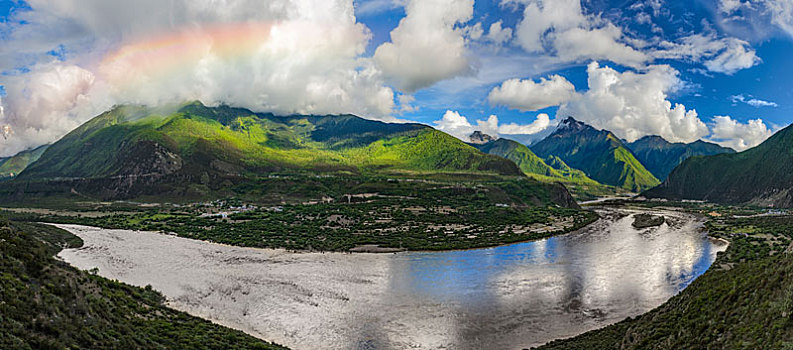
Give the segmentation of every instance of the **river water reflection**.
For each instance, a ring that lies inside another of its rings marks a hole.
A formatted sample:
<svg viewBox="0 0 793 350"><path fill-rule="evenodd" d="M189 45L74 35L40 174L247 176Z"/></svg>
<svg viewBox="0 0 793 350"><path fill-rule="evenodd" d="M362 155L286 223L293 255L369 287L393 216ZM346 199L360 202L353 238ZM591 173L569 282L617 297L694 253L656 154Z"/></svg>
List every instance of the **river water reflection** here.
<svg viewBox="0 0 793 350"><path fill-rule="evenodd" d="M538 241L485 249L443 252L415 252L395 254L351 254L288 253L283 251L236 248L156 234L63 225L86 241L84 248L63 251L60 256L80 269L98 267L101 275L137 285L150 284L165 294L174 307L297 349L389 349L393 348L518 349L539 345L556 338L571 336L646 312L667 300L705 271L725 245L707 239L699 229L701 221L682 213L664 212L670 223L654 228L638 230L631 227L633 211L601 211L606 218L577 233Z"/></svg>

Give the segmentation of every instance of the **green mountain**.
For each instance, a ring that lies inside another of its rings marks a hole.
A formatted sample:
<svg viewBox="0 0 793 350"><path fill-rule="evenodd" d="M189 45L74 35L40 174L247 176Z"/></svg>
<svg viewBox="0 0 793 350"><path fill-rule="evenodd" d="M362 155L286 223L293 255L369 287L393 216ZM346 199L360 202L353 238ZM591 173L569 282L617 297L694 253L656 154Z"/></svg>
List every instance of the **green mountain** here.
<svg viewBox="0 0 793 350"><path fill-rule="evenodd" d="M502 138L482 143L471 143L471 145L484 153L495 155L511 160L526 174L536 174L545 176L563 178L562 174L547 164L540 158L536 155L526 146L515 141Z"/></svg>
<svg viewBox="0 0 793 350"><path fill-rule="evenodd" d="M545 158L555 156L571 167L585 172L587 176L599 183L618 187L633 191L640 191L655 186L660 183L657 178L652 175L623 143L620 139L610 132L605 130L598 130L582 122L577 121L571 117L563 121L553 133L541 141L533 145L531 149L538 155Z"/></svg>
<svg viewBox="0 0 793 350"><path fill-rule="evenodd" d="M573 168L569 166L560 158L556 156L551 155L544 159L545 164L546 164L552 168L564 178L571 180L577 183L599 185L598 182L588 177L583 171Z"/></svg>
<svg viewBox="0 0 793 350"><path fill-rule="evenodd" d="M716 144L699 140L691 143L671 143L659 136L645 136L631 143L626 144L640 162L658 179L666 179L668 175L674 168L685 160L693 156L708 155L712 155L724 153L736 153L731 148L723 147Z"/></svg>
<svg viewBox="0 0 793 350"><path fill-rule="evenodd" d="M756 147L739 153L689 158L671 172L663 184L646 192L645 196L675 199L689 199L728 203L746 203L766 206L793 207L793 126L788 126Z"/></svg>
<svg viewBox="0 0 793 350"><path fill-rule="evenodd" d="M20 179L74 177L159 176L185 171L242 175L266 172L291 171L368 173L377 172L428 171L465 171L512 175L521 174L513 164L497 157L485 155L444 133L420 124L391 124L363 119L352 115L332 116L295 116L279 117L226 106L212 108L193 102L168 115L151 108L136 106L120 106L91 120L51 146L40 159L20 175Z"/></svg>
<svg viewBox="0 0 793 350"><path fill-rule="evenodd" d="M544 183L562 183L578 200L586 200L604 196L617 194L621 191L611 186L601 184L587 176L583 171L570 167L561 158L554 156L550 156L542 160L525 145L510 139L501 138L494 140L488 135L474 132L471 138L471 145L485 153L501 156L516 163L527 176Z"/></svg>
<svg viewBox="0 0 793 350"><path fill-rule="evenodd" d="M274 200L321 198L327 184L321 177L338 176L357 179L348 185L353 189L336 189L337 195L352 190L378 192L360 185L372 178L410 177L444 179L455 182L485 179L525 178L520 169L512 162L501 157L485 154L447 134L421 124L393 124L363 119L352 115L318 116L299 115L276 116L228 106L210 107L195 102L175 107L118 106L92 119L49 147L43 155L0 191L0 197L22 199L58 193L66 193L98 199L125 199L172 200L235 196L255 192ZM533 187L538 198L563 198L558 189L530 181L521 181L521 186ZM543 202L538 199L527 202Z"/></svg>
<svg viewBox="0 0 793 350"><path fill-rule="evenodd" d="M12 157L4 158L0 158L0 179L14 177L24 170L28 165L39 159L49 146L50 145L44 145L36 148L20 152Z"/></svg>

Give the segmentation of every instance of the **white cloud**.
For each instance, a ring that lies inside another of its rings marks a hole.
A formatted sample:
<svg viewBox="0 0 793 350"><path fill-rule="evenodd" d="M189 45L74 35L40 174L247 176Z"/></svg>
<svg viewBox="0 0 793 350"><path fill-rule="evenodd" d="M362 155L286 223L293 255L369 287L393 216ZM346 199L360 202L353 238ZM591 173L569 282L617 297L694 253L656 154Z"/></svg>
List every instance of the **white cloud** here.
<svg viewBox="0 0 793 350"><path fill-rule="evenodd" d="M545 52L544 41L547 39L546 35L556 32L562 32L586 24L587 20L584 15L579 0L573 0L545 1L540 0L526 0L522 19L517 26L516 31L516 39L518 44L528 52Z"/></svg>
<svg viewBox="0 0 793 350"><path fill-rule="evenodd" d="M763 41L776 34L780 34L793 37L793 1L787 0L722 0L718 1L717 21L721 28L739 37L749 38L753 41Z"/></svg>
<svg viewBox="0 0 793 350"><path fill-rule="evenodd" d="M484 31L481 22L478 22L473 25L471 25L463 27L463 32L464 36L471 39L472 40L478 40L483 37Z"/></svg>
<svg viewBox="0 0 793 350"><path fill-rule="evenodd" d="M0 125L6 125L14 132L13 137L0 139L0 156L9 156L25 149L47 143L62 136L86 120L88 116L80 114L89 103L88 95L95 83L95 76L90 72L74 65L65 65L58 62L52 62L31 67L30 73L20 76L7 77L5 81L7 97L1 102L8 107L0 117Z"/></svg>
<svg viewBox="0 0 793 350"><path fill-rule="evenodd" d="M512 79L505 81L499 86L494 87L488 95L488 99L492 105L504 105L514 109L518 109L524 111L533 111L562 104L573 98L575 94L575 86L563 77L558 75L552 75L547 79L542 77L538 83L530 79L526 80Z"/></svg>
<svg viewBox="0 0 793 350"><path fill-rule="evenodd" d="M433 122L436 126L436 128L458 138L465 141L474 130L473 126L469 122L466 118L455 111L447 110L441 119Z"/></svg>
<svg viewBox="0 0 793 350"><path fill-rule="evenodd" d="M777 26L789 35L793 37L793 1L787 0L767 0L762 2L767 6L769 12L771 13L772 23Z"/></svg>
<svg viewBox="0 0 793 350"><path fill-rule="evenodd" d="M455 29L455 24L468 22L473 16L473 0L412 0L406 7L406 16L391 33L391 41L382 44L375 50L374 59L381 70L402 90L411 93L421 88L427 87L439 81L472 72L472 70L466 50L466 43L463 29Z"/></svg>
<svg viewBox="0 0 793 350"><path fill-rule="evenodd" d="M6 141L10 135L14 132L11 128L10 124L0 124L1 128L0 129L0 133L3 137ZM2 97L0 97L0 122L4 122L6 121L3 104L2 101Z"/></svg>
<svg viewBox="0 0 793 350"><path fill-rule="evenodd" d="M724 12L725 13L731 13L735 11L742 6L742 4L741 0L721 0L718 6L720 11Z"/></svg>
<svg viewBox="0 0 793 350"><path fill-rule="evenodd" d="M591 59L606 59L616 63L636 68L641 66L650 59L647 55L619 41L623 36L621 28L609 23L602 27L589 29L583 28L575 28L562 32L558 34L554 43L558 56L570 61L585 61Z"/></svg>
<svg viewBox="0 0 793 350"><path fill-rule="evenodd" d="M742 94L736 95L731 96L731 100L734 104L739 102L744 103L757 108L762 107L777 107L778 105L777 103L753 98L750 95L748 99L743 95Z"/></svg>
<svg viewBox="0 0 793 350"><path fill-rule="evenodd" d="M758 145L770 137L773 133L765 124L761 119L750 120L746 123L741 123L728 116L715 116L712 121L710 141L715 142L723 146L731 147L739 152Z"/></svg>
<svg viewBox="0 0 793 350"><path fill-rule="evenodd" d="M413 112L418 110L418 108L412 104L415 102L415 97L411 95L403 94L399 94L397 98L399 103L399 112Z"/></svg>
<svg viewBox="0 0 793 350"><path fill-rule="evenodd" d="M447 110L441 119L434 122L436 128L460 139L467 142L471 134L475 131L480 131L494 137L498 137L501 135L530 135L537 134L547 129L551 124L550 117L546 114L539 114L533 122L529 124L520 124L514 123L500 124L497 115L491 115L486 119L479 119L473 124L464 116L455 111Z"/></svg>
<svg viewBox="0 0 793 350"><path fill-rule="evenodd" d="M260 111L279 113L354 113L371 118L393 120L394 94L374 62L363 55L372 33L356 20L352 0L244 0L238 1L192 0L116 2L101 0L68 0L58 1L30 0L30 10L15 13L0 29L6 35L0 53L0 71L13 71L22 61L34 60L31 70L0 76L0 82L9 93L3 102L6 123L11 125L16 134L1 146L0 153L9 154L33 144L53 141L74 125L117 103L137 103L152 104L199 99L208 104L227 103ZM46 52L63 45L66 61L53 63Z"/></svg>
<svg viewBox="0 0 793 350"><path fill-rule="evenodd" d="M725 49L720 53L711 59L705 61L704 64L709 71L728 74L732 74L742 69L750 68L762 61L756 55L755 50L750 47L746 42L733 38L729 38Z"/></svg>
<svg viewBox="0 0 793 350"><path fill-rule="evenodd" d="M653 52L653 57L660 58L685 60L693 62L702 62L709 72L724 73L730 75L742 69L750 68L760 63L761 59L756 55L756 51L745 41L735 38L718 38L715 33L704 34L700 33L682 37L676 42L661 42L661 48Z"/></svg>
<svg viewBox="0 0 793 350"><path fill-rule="evenodd" d="M652 24L652 19L650 15L646 13L642 12L641 12L636 15L635 19L636 23L641 24L648 24L648 25Z"/></svg>
<svg viewBox="0 0 793 350"><path fill-rule="evenodd" d="M666 65L651 65L643 72L626 71L621 73L609 67L600 67L596 61L587 66L589 90L560 107L556 117L572 116L596 127L610 130L620 137L632 141L646 135L659 135L672 142L691 142L709 134L708 127L699 119L696 110L687 110L683 104L672 104L668 99L668 94L678 89L683 85L676 70Z"/></svg>
<svg viewBox="0 0 793 350"><path fill-rule="evenodd" d="M521 124L511 123L498 125L498 134L515 135L531 135L539 133L549 128L551 125L550 117L545 112L537 115L536 120L529 124Z"/></svg>
<svg viewBox="0 0 793 350"><path fill-rule="evenodd" d="M516 41L524 50L534 53L549 53L554 55L565 62L603 59L631 67L640 67L650 59L647 55L627 44L628 40L621 29L610 22L598 16L585 14L579 0L506 0L502 3L523 3L525 6L522 19L517 26L515 31Z"/></svg>
<svg viewBox="0 0 793 350"><path fill-rule="evenodd" d="M486 38L490 41L497 45L502 45L506 43L512 39L512 35L513 33L512 28L507 27L503 27L502 21L500 19L499 21L492 23L489 28Z"/></svg>

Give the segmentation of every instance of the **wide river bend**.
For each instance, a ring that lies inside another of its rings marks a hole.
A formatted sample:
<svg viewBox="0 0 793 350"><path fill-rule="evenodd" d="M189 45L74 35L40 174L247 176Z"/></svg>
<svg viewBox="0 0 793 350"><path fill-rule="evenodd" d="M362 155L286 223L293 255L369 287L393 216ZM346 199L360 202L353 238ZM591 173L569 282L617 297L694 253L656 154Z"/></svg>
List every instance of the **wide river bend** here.
<svg viewBox="0 0 793 350"><path fill-rule="evenodd" d="M57 225L83 238L85 246L62 251L58 256L80 269L99 268L99 275L139 286L150 285L164 294L172 307L295 349L520 349L538 345L557 338L568 337L649 311L675 295L711 265L717 253L727 247L722 243L708 239L701 230L702 220L691 215L670 211L656 212L668 218L663 226L639 230L630 226L637 211L622 209L600 209L603 219L577 232L553 238L486 249L439 252L410 252L394 254L291 253L286 251L233 247L156 233L103 229L73 225Z"/></svg>

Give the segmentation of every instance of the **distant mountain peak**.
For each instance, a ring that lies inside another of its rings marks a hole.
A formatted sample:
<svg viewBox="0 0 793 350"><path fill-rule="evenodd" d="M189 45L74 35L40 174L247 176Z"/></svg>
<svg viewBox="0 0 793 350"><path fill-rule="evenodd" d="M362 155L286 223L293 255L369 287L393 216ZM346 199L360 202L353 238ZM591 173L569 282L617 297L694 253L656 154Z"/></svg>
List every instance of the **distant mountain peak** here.
<svg viewBox="0 0 793 350"><path fill-rule="evenodd" d="M469 142L475 144L485 144L487 143L495 140L495 138L489 135L477 130L472 133L469 137Z"/></svg>
<svg viewBox="0 0 793 350"><path fill-rule="evenodd" d="M656 185L660 182L644 167L626 147L622 141L610 131L597 129L572 117L568 117L559 123L556 130L550 136L530 147L538 156L546 158L550 156L555 156L571 167L582 171L590 178L601 183L634 191L639 191Z"/></svg>
<svg viewBox="0 0 793 350"><path fill-rule="evenodd" d="M558 124L557 131L579 131L587 129L593 127L583 122L577 120L571 116L569 116Z"/></svg>
<svg viewBox="0 0 793 350"><path fill-rule="evenodd" d="M645 140L659 141L668 142L667 140L662 137L658 135L647 135L642 137L638 140L646 139Z"/></svg>

